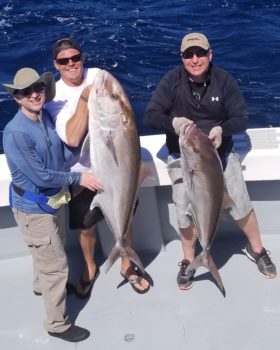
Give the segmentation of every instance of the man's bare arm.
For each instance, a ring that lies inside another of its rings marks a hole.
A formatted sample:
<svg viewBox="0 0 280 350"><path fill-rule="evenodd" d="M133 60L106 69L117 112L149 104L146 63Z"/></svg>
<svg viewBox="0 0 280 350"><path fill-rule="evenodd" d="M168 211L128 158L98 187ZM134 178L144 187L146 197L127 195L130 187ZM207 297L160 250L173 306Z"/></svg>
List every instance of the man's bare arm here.
<svg viewBox="0 0 280 350"><path fill-rule="evenodd" d="M78 147L86 132L88 127L88 107L87 103L89 95L92 85L88 85L82 92L77 105L75 113L72 116L68 121L66 125L66 136L68 145L74 147Z"/></svg>

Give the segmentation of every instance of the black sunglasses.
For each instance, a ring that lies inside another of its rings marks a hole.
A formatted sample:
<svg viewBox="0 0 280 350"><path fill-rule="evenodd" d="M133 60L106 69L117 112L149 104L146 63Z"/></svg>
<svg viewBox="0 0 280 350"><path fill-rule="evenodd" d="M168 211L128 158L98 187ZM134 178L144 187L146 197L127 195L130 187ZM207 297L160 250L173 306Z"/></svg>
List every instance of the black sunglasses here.
<svg viewBox="0 0 280 350"><path fill-rule="evenodd" d="M57 58L56 61L58 64L62 65L66 65L68 64L70 60L75 63L80 62L82 58L82 54L80 53L81 54L77 54L70 57L61 58Z"/></svg>
<svg viewBox="0 0 280 350"><path fill-rule="evenodd" d="M181 56L185 59L192 59L194 56L195 55L199 58L207 56L207 55L209 51L210 50L206 50L201 48L201 49L194 51L189 51L187 50L182 53L181 52Z"/></svg>
<svg viewBox="0 0 280 350"><path fill-rule="evenodd" d="M23 89L17 90L14 92L20 94L21 96L26 97L30 95L34 92L38 93L42 93L44 91L45 87L46 86L42 83L35 83L35 84Z"/></svg>

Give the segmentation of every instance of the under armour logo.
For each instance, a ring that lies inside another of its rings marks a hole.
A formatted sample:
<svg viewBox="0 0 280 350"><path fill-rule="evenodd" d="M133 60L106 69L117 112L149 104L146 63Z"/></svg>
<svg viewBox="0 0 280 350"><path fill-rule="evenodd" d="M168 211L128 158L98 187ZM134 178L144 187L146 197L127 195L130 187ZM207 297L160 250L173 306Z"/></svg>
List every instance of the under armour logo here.
<svg viewBox="0 0 280 350"><path fill-rule="evenodd" d="M219 97L213 97L211 98L212 102L217 101L219 101Z"/></svg>

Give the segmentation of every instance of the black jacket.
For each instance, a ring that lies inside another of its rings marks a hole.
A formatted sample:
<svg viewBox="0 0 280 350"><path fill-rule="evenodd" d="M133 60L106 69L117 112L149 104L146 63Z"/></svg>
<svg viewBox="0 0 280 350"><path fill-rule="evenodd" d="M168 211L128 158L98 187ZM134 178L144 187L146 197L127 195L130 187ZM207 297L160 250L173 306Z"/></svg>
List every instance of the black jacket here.
<svg viewBox="0 0 280 350"><path fill-rule="evenodd" d="M222 130L222 143L218 151L221 157L230 152L233 146L232 135L239 132L245 131L248 126L248 114L246 104L236 81L229 73L211 64L210 64L207 82L200 84L194 84L190 81L183 65L175 68L167 73L160 81L149 103L145 112L143 122L144 126L161 130L166 133L166 143L170 154L180 154L178 138L171 123L174 117L186 117L194 121L202 131L208 135L212 127L217 126L221 126Z"/></svg>

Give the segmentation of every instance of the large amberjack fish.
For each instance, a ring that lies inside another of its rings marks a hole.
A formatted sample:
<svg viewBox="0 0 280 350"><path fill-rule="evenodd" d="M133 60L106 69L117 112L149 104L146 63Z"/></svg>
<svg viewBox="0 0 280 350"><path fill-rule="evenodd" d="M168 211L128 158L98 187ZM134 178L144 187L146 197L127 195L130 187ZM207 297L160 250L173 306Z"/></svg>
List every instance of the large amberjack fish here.
<svg viewBox="0 0 280 350"><path fill-rule="evenodd" d="M95 196L91 205L91 209L99 206L114 236L116 243L108 258L106 268L107 272L119 256L126 256L144 272L144 268L137 254L126 242L126 235L132 219L138 192L141 155L140 150L140 143L137 131L134 114L127 96L118 80L108 72L103 70L99 70L96 75L89 97L88 103L89 113L89 130L90 158L93 171L96 176L103 184L103 190Z"/></svg>
<svg viewBox="0 0 280 350"><path fill-rule="evenodd" d="M222 165L218 154L214 146L208 136L201 132L199 128L192 122L186 122L182 125L175 125L178 120L174 120L173 125L176 131L179 135L179 142L181 154L181 163L184 183L186 184L188 195L190 200L190 204L187 210L187 215L191 216L203 251L198 255L188 267L187 271L196 269L200 266L203 266L210 270L220 289L225 297L225 290L221 278L214 261L210 253L211 246L214 240L223 204L225 186Z"/></svg>

